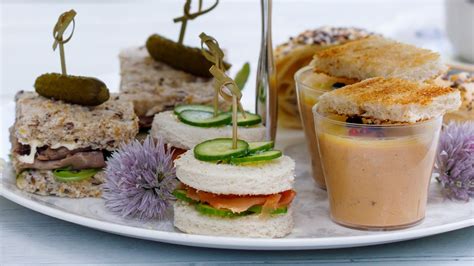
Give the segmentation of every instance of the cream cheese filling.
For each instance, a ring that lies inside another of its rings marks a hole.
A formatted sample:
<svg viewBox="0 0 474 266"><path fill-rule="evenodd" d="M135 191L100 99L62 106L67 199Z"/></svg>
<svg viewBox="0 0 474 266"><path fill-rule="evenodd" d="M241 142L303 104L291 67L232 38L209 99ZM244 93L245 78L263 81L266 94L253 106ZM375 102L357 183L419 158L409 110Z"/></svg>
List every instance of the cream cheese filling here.
<svg viewBox="0 0 474 266"><path fill-rule="evenodd" d="M21 162L25 163L30 164L34 163L35 155L37 151L37 148L40 144L41 143L37 140L33 140L29 142L31 143L20 143L23 145L29 145L30 147L30 153L27 155L22 155L18 156L18 160Z"/></svg>

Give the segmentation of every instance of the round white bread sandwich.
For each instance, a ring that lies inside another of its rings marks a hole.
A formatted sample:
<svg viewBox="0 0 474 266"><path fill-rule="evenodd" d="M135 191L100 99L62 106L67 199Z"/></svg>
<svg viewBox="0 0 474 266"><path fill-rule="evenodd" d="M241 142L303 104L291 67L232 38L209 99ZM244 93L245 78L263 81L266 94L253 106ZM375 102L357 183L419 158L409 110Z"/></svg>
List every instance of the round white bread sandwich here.
<svg viewBox="0 0 474 266"><path fill-rule="evenodd" d="M223 137L232 137L232 126L227 125L216 127L200 127L187 124L179 120L177 115L172 111L165 111L155 115L150 133L151 136L156 139L162 138L166 144L175 149L181 149L183 152L190 149L199 143L209 139ZM251 142L264 140L265 136L265 128L261 123L253 126L240 126L238 129L238 138L244 140Z"/></svg>
<svg viewBox="0 0 474 266"><path fill-rule="evenodd" d="M292 209L290 205L296 194L293 189L295 161L286 156L282 156L264 161L239 164L216 161L203 161L197 159L194 152L196 148L185 153L175 161L176 167L176 174L181 183L180 187L173 192L177 199L174 208L174 225L180 230L187 233L206 235L242 237L259 237L268 238L283 237L290 233L293 227ZM278 152L272 151L243 156L244 160L253 156L265 155L270 152Z"/></svg>

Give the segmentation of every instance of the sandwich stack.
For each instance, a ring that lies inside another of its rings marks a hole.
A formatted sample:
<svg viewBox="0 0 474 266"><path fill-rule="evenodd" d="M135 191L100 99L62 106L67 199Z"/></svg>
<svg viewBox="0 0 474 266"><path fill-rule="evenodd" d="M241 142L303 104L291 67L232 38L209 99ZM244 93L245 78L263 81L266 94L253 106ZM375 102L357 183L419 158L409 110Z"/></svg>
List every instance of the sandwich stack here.
<svg viewBox="0 0 474 266"><path fill-rule="evenodd" d="M242 154L255 153L254 155L231 159L231 163L221 163L214 161L203 161L209 159L209 155L230 143L232 139L215 139L201 143L175 161L177 177L182 184L180 189L176 190L174 194L178 199L174 206L174 223L177 228L187 233L207 235L246 237L282 237L290 233L293 227L293 220L291 203L295 195L293 190L295 162L287 156L276 158L270 154L282 154L278 151L262 151L271 147L269 143L252 143L249 150L245 150ZM239 141L239 145L246 145L244 141ZM262 162L255 162L256 158L261 158Z"/></svg>
<svg viewBox="0 0 474 266"><path fill-rule="evenodd" d="M132 141L138 132L138 119L134 113L132 103L120 100L113 94L109 100L99 106L83 106L50 99L41 96L34 92L26 92L20 91L16 96L16 119L14 124L11 128L12 156L13 167L17 174L17 186L25 191L42 195L53 195L63 197L98 197L101 193L100 186L104 180L104 174L102 170L105 166L107 156L122 144Z"/></svg>
<svg viewBox="0 0 474 266"><path fill-rule="evenodd" d="M176 69L164 63L153 59L149 54L145 47L136 47L123 50L119 55L120 61L120 73L121 77L120 90L122 99L133 102L135 111L140 120L141 127L150 129L154 115L163 111L173 110L176 105L192 103L199 104L211 104L214 96L214 89L212 85L212 79L208 77L200 77L182 70Z"/></svg>

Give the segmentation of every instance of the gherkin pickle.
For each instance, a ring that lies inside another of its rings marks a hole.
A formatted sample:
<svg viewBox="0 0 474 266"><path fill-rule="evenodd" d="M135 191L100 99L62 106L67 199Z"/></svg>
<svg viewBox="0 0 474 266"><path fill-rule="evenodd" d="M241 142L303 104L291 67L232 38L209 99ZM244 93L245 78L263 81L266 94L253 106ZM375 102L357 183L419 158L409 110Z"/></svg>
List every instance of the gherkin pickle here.
<svg viewBox="0 0 474 266"><path fill-rule="evenodd" d="M38 77L35 82L34 86L37 93L45 97L70 103L86 106L94 106L99 105L107 101L110 97L108 89L104 83L96 78L79 76L65 75L57 73L47 73Z"/></svg>
<svg viewBox="0 0 474 266"><path fill-rule="evenodd" d="M182 45L157 34L153 34L148 39L146 43L147 50L153 59L167 64L174 68L181 70L194 75L209 78L213 77L212 76L209 71L213 63L207 60L202 54L201 50L197 48L194 48ZM230 68L230 64L224 62L224 66L226 70Z"/></svg>

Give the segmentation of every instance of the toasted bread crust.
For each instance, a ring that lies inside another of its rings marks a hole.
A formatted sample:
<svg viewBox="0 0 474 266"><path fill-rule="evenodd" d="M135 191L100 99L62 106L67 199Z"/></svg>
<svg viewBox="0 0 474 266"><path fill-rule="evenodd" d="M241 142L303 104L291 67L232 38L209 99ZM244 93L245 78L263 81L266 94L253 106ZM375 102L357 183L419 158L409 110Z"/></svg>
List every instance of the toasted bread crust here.
<svg viewBox="0 0 474 266"><path fill-rule="evenodd" d="M396 77L414 81L424 81L435 77L442 73L446 68L441 62L439 54L426 49L419 48L411 45L401 43L378 36L372 36L318 51L315 54L312 63L315 71L333 76L342 76L362 80L374 77Z"/></svg>
<svg viewBox="0 0 474 266"><path fill-rule="evenodd" d="M450 111L458 109L461 103L460 95L459 91L446 87L431 84L412 82L395 78L384 79L379 77L365 80L361 82L346 86L340 89L329 92L320 97L319 105L320 111L340 114L350 116L359 116L381 121L406 123L411 123L436 117Z"/></svg>
<svg viewBox="0 0 474 266"><path fill-rule="evenodd" d="M377 102L387 106L397 104L406 105L410 104L429 105L433 100L436 97L455 92L452 88L439 86L432 84L425 84L421 85L417 83L404 81L404 80L393 78L384 79L379 77L370 79L333 91L333 96L343 95L359 103L370 102Z"/></svg>

